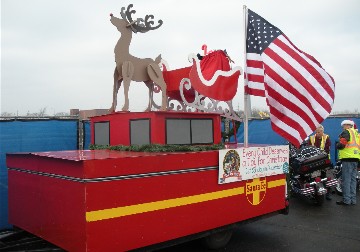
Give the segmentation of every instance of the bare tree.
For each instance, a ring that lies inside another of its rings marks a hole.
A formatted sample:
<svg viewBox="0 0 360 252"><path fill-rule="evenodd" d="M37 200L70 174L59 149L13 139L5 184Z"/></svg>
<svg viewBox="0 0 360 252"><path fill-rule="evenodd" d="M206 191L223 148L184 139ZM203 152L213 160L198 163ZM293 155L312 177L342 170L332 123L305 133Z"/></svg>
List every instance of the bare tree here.
<svg viewBox="0 0 360 252"><path fill-rule="evenodd" d="M31 117L43 117L47 116L46 112L47 108L45 107L43 108L42 108L38 111L40 112L35 113L31 113L28 111L26 115L26 116Z"/></svg>
<svg viewBox="0 0 360 252"><path fill-rule="evenodd" d="M61 116L69 116L69 113L65 112L57 112L57 114L56 112L54 116L60 117Z"/></svg>
<svg viewBox="0 0 360 252"><path fill-rule="evenodd" d="M342 116L340 115L349 116L349 115L356 116L360 116L359 108L358 110L357 108L352 111L347 109L346 110L338 111L333 111L331 114L335 116Z"/></svg>
<svg viewBox="0 0 360 252"><path fill-rule="evenodd" d="M266 119L270 117L270 112L267 110L256 108L252 108L251 112L251 116L249 117L259 119L261 118ZM244 118L244 111L242 110L238 110L240 111L236 112L241 118Z"/></svg>
<svg viewBox="0 0 360 252"><path fill-rule="evenodd" d="M16 115L14 113L4 112L2 112L1 115L1 117L13 117Z"/></svg>
<svg viewBox="0 0 360 252"><path fill-rule="evenodd" d="M270 113L266 110L255 108L253 108L251 112L251 117L256 118L269 118Z"/></svg>

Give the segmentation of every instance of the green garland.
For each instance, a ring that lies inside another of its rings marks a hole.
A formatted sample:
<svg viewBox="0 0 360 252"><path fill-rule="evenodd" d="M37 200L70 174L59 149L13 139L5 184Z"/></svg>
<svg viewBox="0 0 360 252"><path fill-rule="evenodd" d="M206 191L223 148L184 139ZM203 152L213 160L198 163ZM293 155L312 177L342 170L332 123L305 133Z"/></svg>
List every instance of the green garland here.
<svg viewBox="0 0 360 252"><path fill-rule="evenodd" d="M166 145L156 144L134 145L130 146L120 145L113 146L105 145L90 145L90 150L100 150L104 149L120 151L146 152L193 152L202 151L217 150L224 149L224 144L220 143L222 144L206 145Z"/></svg>

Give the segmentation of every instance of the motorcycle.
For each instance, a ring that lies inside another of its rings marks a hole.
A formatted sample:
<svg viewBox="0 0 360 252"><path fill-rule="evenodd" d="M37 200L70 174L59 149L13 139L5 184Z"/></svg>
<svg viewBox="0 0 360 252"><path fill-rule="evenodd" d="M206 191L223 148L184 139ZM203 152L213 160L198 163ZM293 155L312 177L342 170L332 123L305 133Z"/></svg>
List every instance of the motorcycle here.
<svg viewBox="0 0 360 252"><path fill-rule="evenodd" d="M337 194L342 196L342 180L341 176L342 172L342 165L341 161L337 161L335 166L334 167L333 171L334 177L337 181L337 185L335 186L335 190ZM357 181L356 188L358 192L360 189L360 164L357 169L358 169L357 177L356 178L356 183Z"/></svg>
<svg viewBox="0 0 360 252"><path fill-rule="evenodd" d="M298 149L290 143L290 174L289 178L291 194L294 195L298 195L309 199L319 206L323 204L328 189L337 185L338 181L336 179L326 176L327 171L334 168L325 151L313 146L307 146L305 142Z"/></svg>

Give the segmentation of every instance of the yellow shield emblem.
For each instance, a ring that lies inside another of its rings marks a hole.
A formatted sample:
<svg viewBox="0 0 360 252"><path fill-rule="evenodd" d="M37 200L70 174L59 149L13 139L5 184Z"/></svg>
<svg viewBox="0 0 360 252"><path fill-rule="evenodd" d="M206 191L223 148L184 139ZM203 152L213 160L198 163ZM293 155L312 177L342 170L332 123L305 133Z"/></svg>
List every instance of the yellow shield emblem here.
<svg viewBox="0 0 360 252"><path fill-rule="evenodd" d="M266 179L265 177L263 178L254 178L252 182L246 183L246 196L249 203L253 205L257 205L261 203L261 201L265 198L266 192Z"/></svg>

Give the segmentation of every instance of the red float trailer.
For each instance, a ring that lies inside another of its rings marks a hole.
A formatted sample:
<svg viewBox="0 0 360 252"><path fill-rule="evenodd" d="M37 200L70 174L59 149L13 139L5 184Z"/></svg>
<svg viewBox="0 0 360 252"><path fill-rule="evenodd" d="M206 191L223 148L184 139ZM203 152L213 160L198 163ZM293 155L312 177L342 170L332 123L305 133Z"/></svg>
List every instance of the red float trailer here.
<svg viewBox="0 0 360 252"><path fill-rule="evenodd" d="M124 251L142 248L147 250L191 239L204 237L210 246L217 247L229 241L231 228L239 224L280 213L287 213L288 201L286 194L286 166L288 159L287 146L253 146L245 148L239 145L226 145L223 150L188 152L130 152L111 150L94 150L7 154L7 163L9 178L9 219L11 224L38 236L68 251ZM221 121L219 115L202 113L156 112L132 113L123 112L91 118L92 143L97 145L174 144L207 145L221 143Z"/></svg>

